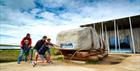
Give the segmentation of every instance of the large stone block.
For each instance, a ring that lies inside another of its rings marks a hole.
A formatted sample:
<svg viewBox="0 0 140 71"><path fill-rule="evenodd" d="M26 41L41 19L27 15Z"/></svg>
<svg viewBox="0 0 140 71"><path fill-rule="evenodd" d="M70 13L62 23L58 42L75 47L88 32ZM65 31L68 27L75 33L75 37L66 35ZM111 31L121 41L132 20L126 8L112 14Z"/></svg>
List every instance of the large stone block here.
<svg viewBox="0 0 140 71"><path fill-rule="evenodd" d="M92 29L92 35L91 33L92 37L93 40L92 41L93 44L92 49L99 49L100 47L100 43L101 39L100 41L99 36L94 28L90 28Z"/></svg>
<svg viewBox="0 0 140 71"><path fill-rule="evenodd" d="M60 45L61 48L64 49L81 50L90 50L88 49L92 48L92 38L91 40L92 36L91 38L92 34L91 36L92 31L91 28L77 28L79 29L74 29L60 32L59 34L58 32L57 39L57 44Z"/></svg>
<svg viewBox="0 0 140 71"><path fill-rule="evenodd" d="M62 49L66 49L79 50L90 50L99 49L100 47L100 42L99 37L95 29L90 27L86 28L81 28L69 30L60 32L59 34L58 32L57 39L57 44L61 46Z"/></svg>

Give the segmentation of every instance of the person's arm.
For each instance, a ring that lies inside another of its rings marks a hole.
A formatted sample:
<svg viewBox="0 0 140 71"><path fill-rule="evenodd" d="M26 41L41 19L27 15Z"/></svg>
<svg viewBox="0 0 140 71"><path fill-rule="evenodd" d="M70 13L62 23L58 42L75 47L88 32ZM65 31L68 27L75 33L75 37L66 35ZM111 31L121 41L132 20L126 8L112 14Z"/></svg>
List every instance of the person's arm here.
<svg viewBox="0 0 140 71"><path fill-rule="evenodd" d="M54 43L53 45L51 42L48 44L54 47Z"/></svg>
<svg viewBox="0 0 140 71"><path fill-rule="evenodd" d="M61 46L54 44L53 43L54 46L59 47Z"/></svg>
<svg viewBox="0 0 140 71"><path fill-rule="evenodd" d="M25 38L24 37L21 41L20 46L22 49L24 42Z"/></svg>
<svg viewBox="0 0 140 71"><path fill-rule="evenodd" d="M31 37L29 40L29 44L28 48L31 48L32 41Z"/></svg>
<svg viewBox="0 0 140 71"><path fill-rule="evenodd" d="M52 46L53 48L54 45L50 42L46 41L46 44Z"/></svg>
<svg viewBox="0 0 140 71"><path fill-rule="evenodd" d="M55 44L52 44L55 46L52 48L59 49L60 47L60 46Z"/></svg>
<svg viewBox="0 0 140 71"><path fill-rule="evenodd" d="M54 48L59 48L61 46L51 43L50 41L49 45L50 45Z"/></svg>

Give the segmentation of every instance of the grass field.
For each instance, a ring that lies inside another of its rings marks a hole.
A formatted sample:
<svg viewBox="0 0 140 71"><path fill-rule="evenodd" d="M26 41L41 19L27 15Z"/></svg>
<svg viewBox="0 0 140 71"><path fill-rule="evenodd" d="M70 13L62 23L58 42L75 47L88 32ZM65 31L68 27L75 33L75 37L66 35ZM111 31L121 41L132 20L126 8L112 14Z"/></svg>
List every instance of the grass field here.
<svg viewBox="0 0 140 71"><path fill-rule="evenodd" d="M12 62L17 61L17 58L20 52L20 50L0 50L0 63L7 62ZM51 48L51 55L54 56L55 54L55 49L53 48ZM33 53L33 55L34 55L34 54Z"/></svg>
<svg viewBox="0 0 140 71"><path fill-rule="evenodd" d="M5 44L0 44L0 46L4 46L15 47L19 47L19 45L15 45Z"/></svg>
<svg viewBox="0 0 140 71"><path fill-rule="evenodd" d="M9 62L16 61L19 54L19 50L0 50L0 63L5 62Z"/></svg>
<svg viewBox="0 0 140 71"><path fill-rule="evenodd" d="M13 49L11 50L0 50L0 63L11 62L16 62L19 54L20 52L20 50ZM53 48L51 48L51 59L56 60L64 61L63 60L63 56L59 55L54 55L56 54L56 50ZM88 61L85 63L90 64L97 64L100 62L96 61ZM34 58L34 52L33 54L33 60Z"/></svg>

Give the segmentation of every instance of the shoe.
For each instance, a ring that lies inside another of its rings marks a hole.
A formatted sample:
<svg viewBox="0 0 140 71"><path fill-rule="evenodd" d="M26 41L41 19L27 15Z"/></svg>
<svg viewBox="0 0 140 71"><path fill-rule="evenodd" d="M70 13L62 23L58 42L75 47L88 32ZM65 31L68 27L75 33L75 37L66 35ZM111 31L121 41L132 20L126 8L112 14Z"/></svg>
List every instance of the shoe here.
<svg viewBox="0 0 140 71"><path fill-rule="evenodd" d="M17 64L20 64L20 62L17 62Z"/></svg>
<svg viewBox="0 0 140 71"><path fill-rule="evenodd" d="M17 64L20 64L20 61L17 61Z"/></svg>
<svg viewBox="0 0 140 71"><path fill-rule="evenodd" d="M34 67L38 64L36 62L32 62L33 67Z"/></svg>
<svg viewBox="0 0 140 71"><path fill-rule="evenodd" d="M25 57L24 61L27 62L27 59Z"/></svg>
<svg viewBox="0 0 140 71"><path fill-rule="evenodd" d="M53 62L52 61L48 61L48 64L53 64Z"/></svg>

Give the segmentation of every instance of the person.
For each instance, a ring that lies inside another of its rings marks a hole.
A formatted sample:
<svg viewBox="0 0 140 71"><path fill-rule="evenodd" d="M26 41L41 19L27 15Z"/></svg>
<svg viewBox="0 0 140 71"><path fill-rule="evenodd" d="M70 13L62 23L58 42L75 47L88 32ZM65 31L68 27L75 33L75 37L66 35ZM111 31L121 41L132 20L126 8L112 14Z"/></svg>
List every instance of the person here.
<svg viewBox="0 0 140 71"><path fill-rule="evenodd" d="M32 41L31 37L30 39L30 35L31 34L27 33L26 37L23 38L20 45L21 49L20 48L20 53L18 57L18 60L17 61L19 65L22 59L23 54L25 54L25 56L24 61L27 62L27 58L30 59L30 55L29 52L31 47Z"/></svg>
<svg viewBox="0 0 140 71"><path fill-rule="evenodd" d="M45 59L47 63L48 61L49 65L51 61L50 59L51 55L50 51L50 47L53 47L55 45L50 42L51 40L49 37L47 40L42 46L39 50L38 52L41 59L42 59L42 63L44 63ZM48 54L46 55L45 56L46 50Z"/></svg>
<svg viewBox="0 0 140 71"><path fill-rule="evenodd" d="M50 42L51 40L49 37L47 40L41 47L38 51L38 55L41 59L43 61L40 63L45 63L45 61L49 63L49 65L52 61L50 59L51 54L50 53L50 46L54 46L55 45ZM35 66L37 63L38 62L33 62L33 66ZM47 50L48 54L48 55L45 54Z"/></svg>
<svg viewBox="0 0 140 71"><path fill-rule="evenodd" d="M41 40L38 40L34 48L35 54L35 63L37 63L38 57L38 52L39 50L46 41L47 40L47 36L43 36Z"/></svg>

